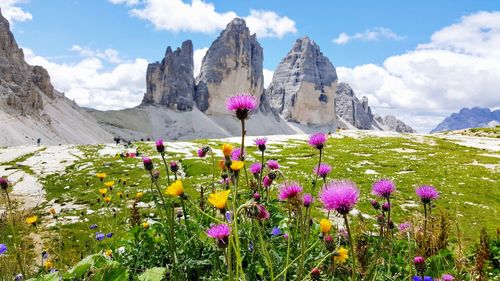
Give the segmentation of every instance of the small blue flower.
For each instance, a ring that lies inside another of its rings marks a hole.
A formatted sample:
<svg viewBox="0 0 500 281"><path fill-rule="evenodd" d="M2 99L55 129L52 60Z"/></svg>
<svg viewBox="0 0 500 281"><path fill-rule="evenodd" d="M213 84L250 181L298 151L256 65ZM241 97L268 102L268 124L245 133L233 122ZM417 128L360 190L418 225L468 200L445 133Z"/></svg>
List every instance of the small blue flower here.
<svg viewBox="0 0 500 281"><path fill-rule="evenodd" d="M231 223L232 216L231 212L227 211L226 210L225 217L229 224L230 223Z"/></svg>
<svg viewBox="0 0 500 281"><path fill-rule="evenodd" d="M5 254L3 253L7 252L7 246L4 244L0 244L0 255Z"/></svg>
<svg viewBox="0 0 500 281"><path fill-rule="evenodd" d="M111 238L113 235L113 233L111 232L109 233L107 233L106 236L107 238Z"/></svg>
<svg viewBox="0 0 500 281"><path fill-rule="evenodd" d="M422 281L422 280L421 276L413 276L412 279L412 281ZM428 276L424 276L424 281L433 281L432 277Z"/></svg>
<svg viewBox="0 0 500 281"><path fill-rule="evenodd" d="M49 257L48 253L45 251L43 251L42 254L42 259L48 259Z"/></svg>
<svg viewBox="0 0 500 281"><path fill-rule="evenodd" d="M102 233L101 232L97 232L95 235L95 239L98 241L103 241L101 240L105 239L105 235Z"/></svg>
<svg viewBox="0 0 500 281"><path fill-rule="evenodd" d="M95 224L92 224L92 226L91 224L89 228L92 229L96 229L99 227Z"/></svg>
<svg viewBox="0 0 500 281"><path fill-rule="evenodd" d="M271 235L273 236L277 236L283 233L281 231L278 227L273 227L272 232L271 230Z"/></svg>
<svg viewBox="0 0 500 281"><path fill-rule="evenodd" d="M254 246L253 242L250 242L248 246L248 250L251 252L253 252Z"/></svg>
<svg viewBox="0 0 500 281"><path fill-rule="evenodd" d="M22 274L19 274L15 276L15 281L20 281L24 279Z"/></svg>

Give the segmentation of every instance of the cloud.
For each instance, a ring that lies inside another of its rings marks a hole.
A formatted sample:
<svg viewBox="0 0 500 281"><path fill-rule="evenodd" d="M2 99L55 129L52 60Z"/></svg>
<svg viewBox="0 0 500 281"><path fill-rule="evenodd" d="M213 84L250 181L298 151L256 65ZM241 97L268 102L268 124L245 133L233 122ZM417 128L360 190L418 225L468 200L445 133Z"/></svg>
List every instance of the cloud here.
<svg viewBox="0 0 500 281"><path fill-rule="evenodd" d="M110 69L106 68L101 57L88 55L80 61L74 64L59 64L37 55L30 49L24 48L25 57L27 62L32 65L40 65L46 68L51 76L51 80L55 88L65 93L66 97L74 100L81 106L95 108L103 110L119 109L133 107L141 103L146 86L145 83L145 76L148 63L145 59L138 58L133 61L122 63L114 66Z"/></svg>
<svg viewBox="0 0 500 281"><path fill-rule="evenodd" d="M222 29L233 19L239 16L235 11L221 12L216 11L215 4L198 0L192 0L191 3L186 3L181 0L146 0L142 1L128 0L108 0L112 3L117 4L124 4L135 7L129 11L131 15L150 22L156 29L178 32L190 32L213 33ZM296 32L295 22L286 16L280 16L274 12L261 10L251 10L250 15L245 18L251 31L256 33L260 37L276 37L281 38L287 34Z"/></svg>
<svg viewBox="0 0 500 281"><path fill-rule="evenodd" d="M352 68L338 67L337 71L340 80L349 83L358 96L366 95L369 99L376 112L391 112L413 126L420 131L428 131L441 122L443 117L464 107L480 106L487 107L500 107L500 101L498 89L500 89L500 48L500 12L479 12L461 18L460 22L443 28L435 32L428 43L418 45L416 49L403 54L387 58L381 66L370 64L363 65Z"/></svg>
<svg viewBox="0 0 500 281"><path fill-rule="evenodd" d="M86 47L82 47L78 45L74 45L69 49L72 51L77 52L80 56L87 57L95 57L106 60L107 61L111 63L117 64L122 62L124 61L120 58L119 53L117 50L108 48L103 51L98 50L94 50Z"/></svg>
<svg viewBox="0 0 500 281"><path fill-rule="evenodd" d="M32 15L28 12L24 11L21 7L18 7L18 4L21 4L27 2L24 0L1 0L0 2L0 6L3 16L12 24L17 21L27 21L32 20Z"/></svg>
<svg viewBox="0 0 500 281"><path fill-rule="evenodd" d="M267 88L272 81L273 76L274 72L274 71L267 69L264 68L263 70L264 82L264 88Z"/></svg>
<svg viewBox="0 0 500 281"><path fill-rule="evenodd" d="M204 47L206 48L196 49L194 52L193 58L194 62L194 77L197 77L200 71L201 67L202 61L205 55L209 48L208 47Z"/></svg>
<svg viewBox="0 0 500 281"><path fill-rule="evenodd" d="M340 33L337 38L333 39L333 42L338 45L343 45L355 40L370 41L378 41L383 39L396 40L401 40L405 39L405 37L397 34L388 28L382 27L376 27L372 29L368 29L363 32L350 35L346 33Z"/></svg>

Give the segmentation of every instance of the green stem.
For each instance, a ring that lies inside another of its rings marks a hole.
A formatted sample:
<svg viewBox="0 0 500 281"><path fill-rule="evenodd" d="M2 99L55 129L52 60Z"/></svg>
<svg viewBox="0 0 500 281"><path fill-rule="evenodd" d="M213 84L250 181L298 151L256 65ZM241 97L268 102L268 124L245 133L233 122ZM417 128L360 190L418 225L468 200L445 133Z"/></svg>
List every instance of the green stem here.
<svg viewBox="0 0 500 281"><path fill-rule="evenodd" d="M238 188L239 176L235 175L234 187L233 194L234 195L233 202L233 219L232 223L233 227L233 236L235 243L235 248L234 248L236 256L237 262L236 267L237 265L237 271L236 278L239 279L239 270L241 269L242 273L242 277L244 281L245 279L245 275L243 271L242 264L240 248L238 229L237 217L238 213L237 202ZM243 150L240 151L243 152Z"/></svg>
<svg viewBox="0 0 500 281"><path fill-rule="evenodd" d="M231 243L230 241L228 247L224 252L228 269L229 276L229 280L231 281L234 280L233 277L232 267L231 256Z"/></svg>
<svg viewBox="0 0 500 281"><path fill-rule="evenodd" d="M20 252L18 249L16 239L17 241L17 235L15 227L15 220L12 213L12 206L10 198L7 190L5 190L5 192L8 204L9 214L11 218L11 224L13 236L12 235L13 241L13 243L16 254L16 260L20 269L20 270L23 275L23 277L27 277L26 276L21 260L20 256Z"/></svg>
<svg viewBox="0 0 500 281"><path fill-rule="evenodd" d="M304 236L304 224L302 216L302 210L300 207L299 212L299 218L300 232L300 236L301 242L300 240L301 248L301 257L299 265L299 272L297 278L297 280L301 280L302 278L303 271L304 267L304 250L305 245ZM307 210L306 208L306 212L307 214Z"/></svg>
<svg viewBox="0 0 500 281"><path fill-rule="evenodd" d="M265 258L266 264L268 267L271 277L271 279L269 280L273 281L274 279L274 274L273 269L272 260L269 254L269 252L266 245L262 235L263 230L262 229L260 224L259 226L259 231L257 231L260 244L260 248L263 252Z"/></svg>
<svg viewBox="0 0 500 281"><path fill-rule="evenodd" d="M198 206L189 200L187 198L187 202L188 202L199 212L209 218L217 222L218 223L225 223L225 222L216 218L200 209Z"/></svg>
<svg viewBox="0 0 500 281"><path fill-rule="evenodd" d="M213 150L210 147L212 162L212 193L215 193L215 159Z"/></svg>
<svg viewBox="0 0 500 281"><path fill-rule="evenodd" d="M422 244L423 252L424 257L425 255L426 250L427 230L427 204L424 203L424 228Z"/></svg>
<svg viewBox="0 0 500 281"><path fill-rule="evenodd" d="M297 261L301 256L299 256L292 260L292 262L287 265L286 266L284 270L278 274L275 278L276 279L282 275L286 273L287 269ZM316 246L321 240L318 239L318 240L306 250L304 254L308 252ZM282 279L285 280L286 280L286 278Z"/></svg>
<svg viewBox="0 0 500 281"><path fill-rule="evenodd" d="M391 198L387 197L387 202L389 207L388 212L388 216L387 220L386 229L387 235L385 236L392 236L392 232L390 227L390 223L391 211L392 207L390 203L390 199Z"/></svg>
<svg viewBox="0 0 500 281"><path fill-rule="evenodd" d="M351 233L349 226L347 215L348 214L343 214L344 220L348 234L350 247L352 260L352 281L358 280L356 278L357 271L356 273L356 257L354 249L354 246Z"/></svg>
<svg viewBox="0 0 500 281"><path fill-rule="evenodd" d="M263 192L262 191L262 179L265 165L264 167L264 151L262 151L261 154L261 170L259 174L259 193ZM269 201L268 196L267 197L267 201Z"/></svg>
<svg viewBox="0 0 500 281"><path fill-rule="evenodd" d="M167 185L170 186L170 179L169 170L169 166L166 161L164 154L166 153L162 152L161 155L166 171L167 175Z"/></svg>
<svg viewBox="0 0 500 281"><path fill-rule="evenodd" d="M319 170L319 168L320 164L321 166L322 158L322 149L319 149L319 159L318 166L317 166ZM315 180L313 186L313 193L315 190L318 179L318 173L316 173Z"/></svg>
<svg viewBox="0 0 500 281"><path fill-rule="evenodd" d="M187 213L184 201L186 199L181 198L181 203L183 211L184 219L185 223L188 236L188 237L192 237L190 233L190 227L189 229L188 219L187 217L188 213Z"/></svg>

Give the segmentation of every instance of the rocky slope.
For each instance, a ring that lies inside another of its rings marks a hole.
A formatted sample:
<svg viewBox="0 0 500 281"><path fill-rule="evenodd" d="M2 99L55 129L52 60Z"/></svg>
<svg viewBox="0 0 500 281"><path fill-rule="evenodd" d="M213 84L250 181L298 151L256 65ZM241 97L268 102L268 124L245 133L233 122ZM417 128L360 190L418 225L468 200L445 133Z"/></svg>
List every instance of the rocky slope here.
<svg viewBox="0 0 500 281"><path fill-rule="evenodd" d="M500 120L500 110L493 110L493 111L488 108L473 107L472 109L467 108L463 108L457 113L453 113L448 117L447 117L431 131L431 133L444 131L457 130L469 128L484 127L493 126L499 124Z"/></svg>
<svg viewBox="0 0 500 281"><path fill-rule="evenodd" d="M54 89L47 71L42 67L29 65L25 62L23 51L18 46L10 29L9 23L2 15L0 10L0 132L0 146L16 145L35 142L40 137L43 143L53 144L64 143L94 143L112 139L111 135L103 130L97 123L75 104Z"/></svg>
<svg viewBox="0 0 500 281"><path fill-rule="evenodd" d="M320 125L331 124L336 121L335 105L334 104L337 80L337 76L335 68L328 58L323 55L318 45L307 37L297 39L292 48L282 60L274 73L272 82L266 92L270 101L271 107L281 114L286 120L293 121L303 124L309 124Z"/></svg>

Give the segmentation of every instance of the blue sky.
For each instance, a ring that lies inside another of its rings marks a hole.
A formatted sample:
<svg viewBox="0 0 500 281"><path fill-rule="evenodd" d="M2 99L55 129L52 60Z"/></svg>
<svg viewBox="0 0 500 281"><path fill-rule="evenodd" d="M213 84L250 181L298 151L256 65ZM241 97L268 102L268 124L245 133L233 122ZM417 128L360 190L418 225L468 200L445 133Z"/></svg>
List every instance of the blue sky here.
<svg viewBox="0 0 500 281"><path fill-rule="evenodd" d="M450 78L438 75L444 66L448 70L471 66L472 70L494 72L497 68L486 66L485 61L498 58L493 47L500 33L500 1L475 0L431 1L297 1L273 0L236 1L140 0L0 0L0 6L13 25L13 32L19 45L24 48L28 62L45 66L49 71L55 86L82 105L104 109L113 109L136 105L142 97L146 63L161 59L168 44L177 48L185 39L192 39L195 49L207 48L218 35L226 19L236 15L248 18L252 10L258 12L253 16L257 23L248 25L255 31L264 50L264 68L272 72L296 39L306 35L315 40L337 68L339 80L349 82L357 94L368 96L375 112L394 114L418 129L425 131L437 123L441 118L462 107L474 105L500 107L500 94L492 90L499 87L493 78L486 81L478 76L475 87L465 86L466 89L478 89L487 97L476 102L464 93L464 86L456 85L467 73ZM407 111L420 98L437 100L417 106L411 113ZM477 50L483 60L464 60L463 54L477 58ZM106 85L107 92L97 91L103 86L91 84L97 80ZM483 46L476 47L476 38L488 38ZM422 78L421 85L407 78L412 75ZM267 13L273 19L265 24L263 13ZM141 72L132 76L122 74L128 71ZM133 85L119 85L125 81L134 81ZM461 34L470 34L468 44ZM166 9L164 13L158 13L158 7ZM488 84L488 88L480 89L483 84ZM442 88L438 83L446 79Z"/></svg>

